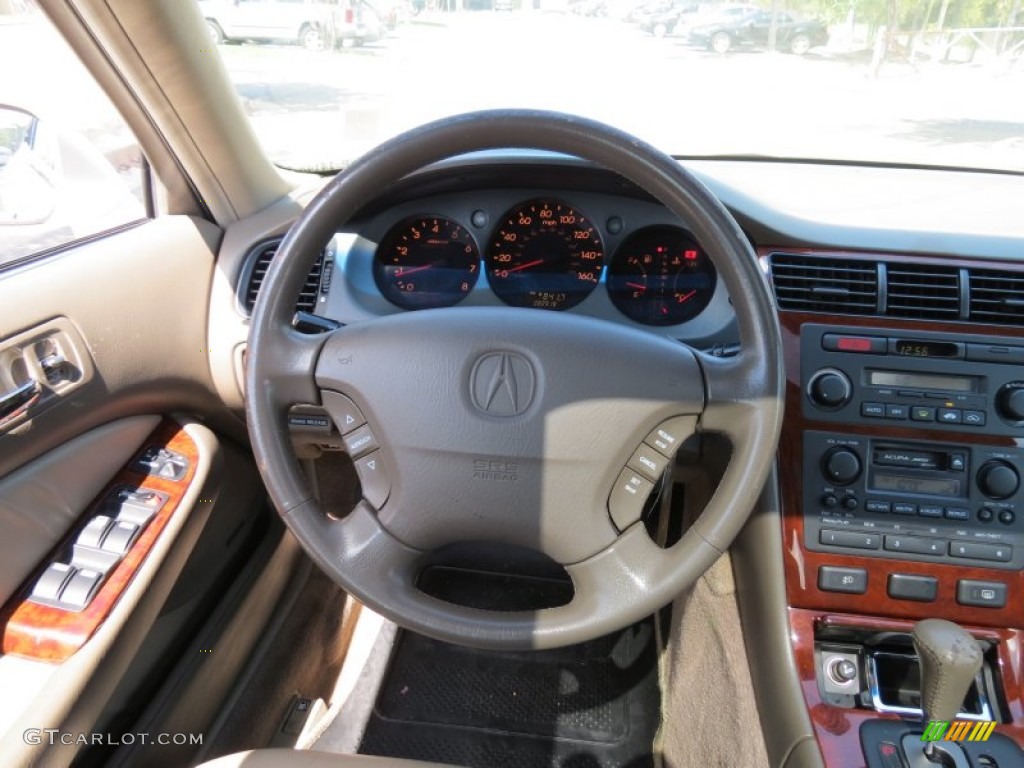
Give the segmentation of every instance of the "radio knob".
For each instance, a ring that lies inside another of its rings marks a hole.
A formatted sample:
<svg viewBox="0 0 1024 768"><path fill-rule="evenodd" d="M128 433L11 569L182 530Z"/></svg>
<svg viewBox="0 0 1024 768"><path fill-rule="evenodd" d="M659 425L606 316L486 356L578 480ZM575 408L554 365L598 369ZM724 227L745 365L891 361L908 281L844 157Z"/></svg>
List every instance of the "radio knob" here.
<svg viewBox="0 0 1024 768"><path fill-rule="evenodd" d="M1024 386L1017 384L1007 384L1000 388L996 397L996 406L1001 416L1008 421L1024 421Z"/></svg>
<svg viewBox="0 0 1024 768"><path fill-rule="evenodd" d="M991 460L984 463L980 468L976 478L978 487L986 497L994 499L1005 499L1015 494L1019 488L1020 480L1017 470L1007 462L1000 460Z"/></svg>
<svg viewBox="0 0 1024 768"><path fill-rule="evenodd" d="M822 459L822 471L826 478L836 485L848 485L858 478L861 472L861 463L858 455L848 448L832 448Z"/></svg>
<svg viewBox="0 0 1024 768"><path fill-rule="evenodd" d="M833 369L822 369L815 373L810 380L808 388L808 394L813 403L822 408L833 409L841 407L850 401L852 394L852 386L848 377L840 371Z"/></svg>

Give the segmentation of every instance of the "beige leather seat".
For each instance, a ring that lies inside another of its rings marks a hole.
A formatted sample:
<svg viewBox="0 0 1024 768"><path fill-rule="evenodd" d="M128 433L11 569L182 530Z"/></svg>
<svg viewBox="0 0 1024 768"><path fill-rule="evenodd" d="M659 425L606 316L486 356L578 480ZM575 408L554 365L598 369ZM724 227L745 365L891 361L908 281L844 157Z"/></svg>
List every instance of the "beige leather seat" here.
<svg viewBox="0 0 1024 768"><path fill-rule="evenodd" d="M452 768L441 764L359 755L335 754L321 752L284 749L263 749L228 755L202 764L199 768Z"/></svg>

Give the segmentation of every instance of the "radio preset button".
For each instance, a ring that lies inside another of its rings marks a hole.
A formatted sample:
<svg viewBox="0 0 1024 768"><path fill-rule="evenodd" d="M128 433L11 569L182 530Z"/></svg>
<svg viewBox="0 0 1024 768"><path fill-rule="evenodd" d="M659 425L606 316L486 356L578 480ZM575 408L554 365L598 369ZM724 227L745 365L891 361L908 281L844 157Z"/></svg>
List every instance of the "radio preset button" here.
<svg viewBox="0 0 1024 768"><path fill-rule="evenodd" d="M962 410L953 408L940 408L938 411L937 420L942 423L953 423L958 424L962 422Z"/></svg>
<svg viewBox="0 0 1024 768"><path fill-rule="evenodd" d="M934 421L936 417L936 410L934 407L924 406L912 406L911 411L911 420L918 421Z"/></svg>
<svg viewBox="0 0 1024 768"><path fill-rule="evenodd" d="M892 511L897 514L909 515L913 515L917 514L918 509L916 504L899 502L892 505Z"/></svg>
<svg viewBox="0 0 1024 768"><path fill-rule="evenodd" d="M970 517L970 510L966 508L946 508L945 512L945 516L947 519L958 520L968 520Z"/></svg>
<svg viewBox="0 0 1024 768"><path fill-rule="evenodd" d="M922 505L918 509L918 515L926 517L943 517L943 506Z"/></svg>
<svg viewBox="0 0 1024 768"><path fill-rule="evenodd" d="M876 513L889 513L891 510L891 506L890 502L869 500L865 504L865 508L867 512Z"/></svg>
<svg viewBox="0 0 1024 768"><path fill-rule="evenodd" d="M950 544L950 555L954 557L989 561L1008 562L1012 559L1012 547L1008 545L1003 545L957 541Z"/></svg>
<svg viewBox="0 0 1024 768"><path fill-rule="evenodd" d="M884 536L884 549L893 552L903 552L911 554L942 556L946 554L947 546L946 540L911 536L888 535Z"/></svg>
<svg viewBox="0 0 1024 768"><path fill-rule="evenodd" d="M965 410L963 413L963 422L965 425L976 426L984 426L986 423L986 414L984 411L976 410Z"/></svg>
<svg viewBox="0 0 1024 768"><path fill-rule="evenodd" d="M909 408L907 405L899 404L887 404L885 407L885 418L893 420L906 420L909 416Z"/></svg>
<svg viewBox="0 0 1024 768"><path fill-rule="evenodd" d="M884 418L886 414L885 404L872 402L864 402L861 406L861 415L865 417L876 418Z"/></svg>
<svg viewBox="0 0 1024 768"><path fill-rule="evenodd" d="M880 534L866 533L860 533L853 531L840 531L827 529L820 531L819 540L821 544L841 547L861 549L879 549L881 542Z"/></svg>

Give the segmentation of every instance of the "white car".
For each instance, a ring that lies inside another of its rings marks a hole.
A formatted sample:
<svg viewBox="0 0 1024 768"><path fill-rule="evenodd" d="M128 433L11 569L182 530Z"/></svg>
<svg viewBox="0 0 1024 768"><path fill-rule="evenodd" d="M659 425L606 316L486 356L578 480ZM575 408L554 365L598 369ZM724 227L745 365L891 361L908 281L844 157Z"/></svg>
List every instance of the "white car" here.
<svg viewBox="0 0 1024 768"><path fill-rule="evenodd" d="M297 3L283 0L200 0L198 4L204 16L212 40L217 44L239 40L252 40L297 43L310 50L329 49L348 40L356 44L379 39L381 35L381 24L378 14L366 3L359 0L301 0Z"/></svg>

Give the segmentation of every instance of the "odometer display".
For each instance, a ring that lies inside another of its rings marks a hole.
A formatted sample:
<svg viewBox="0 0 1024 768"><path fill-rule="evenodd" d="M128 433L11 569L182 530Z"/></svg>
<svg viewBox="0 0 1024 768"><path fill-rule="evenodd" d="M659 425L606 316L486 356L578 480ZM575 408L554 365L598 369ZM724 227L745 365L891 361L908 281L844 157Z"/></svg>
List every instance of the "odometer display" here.
<svg viewBox="0 0 1024 768"><path fill-rule="evenodd" d="M610 299L623 314L639 323L655 326L677 325L693 318L707 306L713 295L716 282L716 273L708 257L688 233L678 227L666 226L652 226L634 232L618 248L609 266L607 285Z"/></svg>
<svg viewBox="0 0 1024 768"><path fill-rule="evenodd" d="M490 241L487 253L488 278L493 292L506 303L513 306L560 310L576 306L591 293L600 281L604 262L604 251L598 230L585 216L570 206L557 200L539 199L520 204L503 216Z"/></svg>
<svg viewBox="0 0 1024 768"><path fill-rule="evenodd" d="M478 277L480 256L476 244L469 232L456 221L441 216L422 216L402 221L387 232L377 248L374 261L374 277L379 290L389 301L405 309L420 309L450 306L462 300L472 289Z"/></svg>

